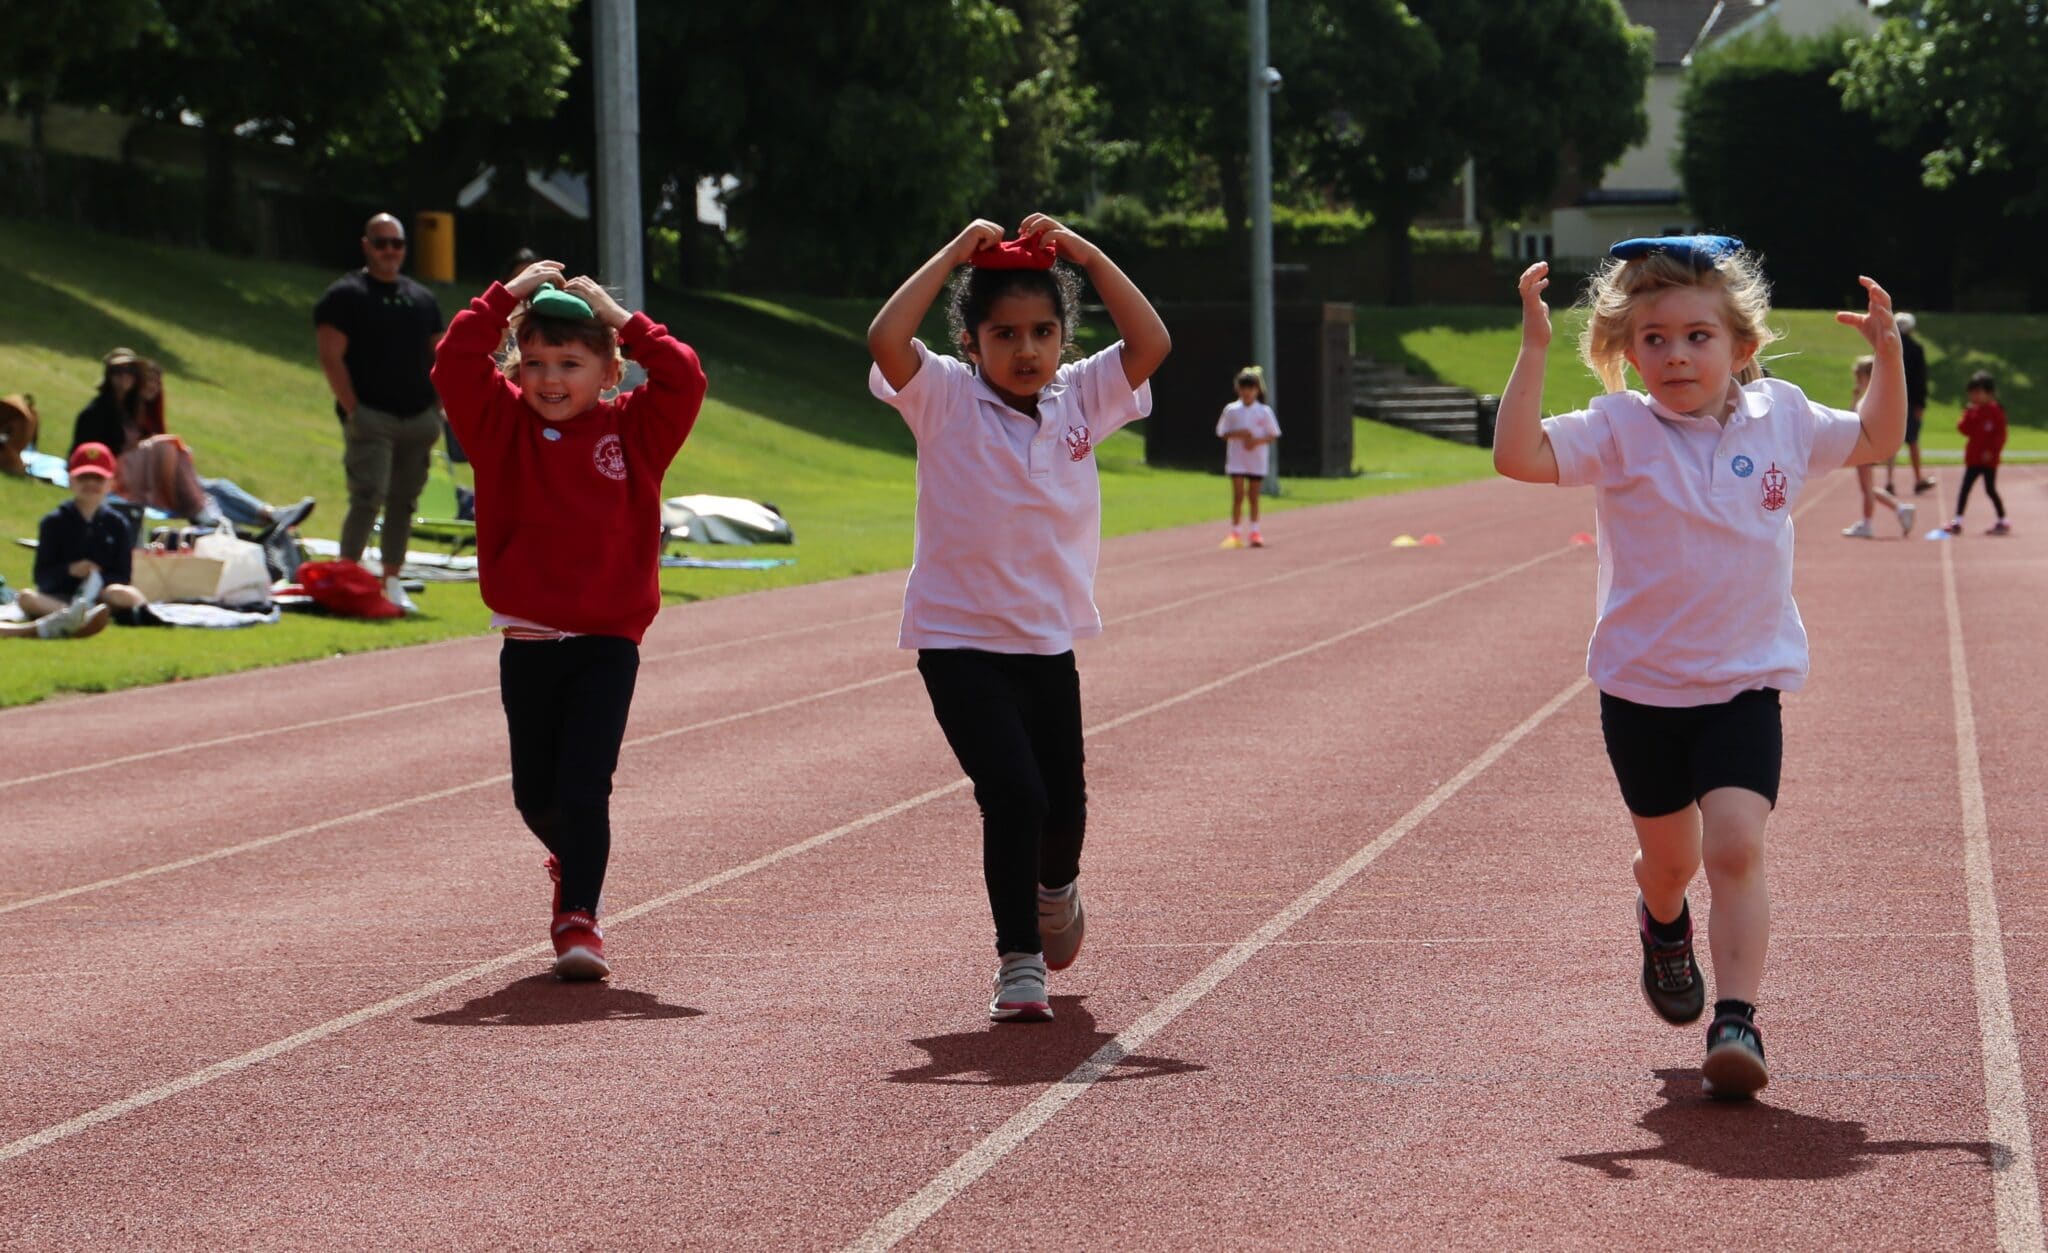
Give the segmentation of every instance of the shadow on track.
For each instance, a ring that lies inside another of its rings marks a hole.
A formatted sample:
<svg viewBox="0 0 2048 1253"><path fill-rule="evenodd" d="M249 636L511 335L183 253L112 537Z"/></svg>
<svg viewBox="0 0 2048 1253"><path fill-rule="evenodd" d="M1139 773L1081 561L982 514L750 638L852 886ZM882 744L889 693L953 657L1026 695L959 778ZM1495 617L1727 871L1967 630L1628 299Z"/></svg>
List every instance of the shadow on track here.
<svg viewBox="0 0 2048 1253"><path fill-rule="evenodd" d="M702 1016L704 1010L661 1003L655 995L598 982L566 983L544 974L524 978L493 992L474 998L461 1007L415 1018L422 1024L464 1026L536 1026L599 1022L674 1019Z"/></svg>
<svg viewBox="0 0 2048 1253"><path fill-rule="evenodd" d="M1881 1157L1913 1153L1954 1152L1972 1156L1996 1171L2008 1165L2008 1150L1987 1141L1871 1141L1863 1123L1797 1113L1763 1102L1721 1103L1702 1096L1698 1068L1656 1070L1663 1083L1662 1104L1644 1114L1637 1125L1660 1139L1656 1146L1589 1154L1567 1155L1560 1160L1594 1168L1614 1179L1635 1179L1631 1162L1665 1162L1729 1179L1782 1180L1817 1180L1843 1177L1867 1170Z"/></svg>
<svg viewBox="0 0 2048 1253"><path fill-rule="evenodd" d="M994 1024L970 1031L909 1041L930 1055L924 1064L891 1072L887 1082L983 1086L1014 1086L1058 1082L1115 1036L1113 1032L1099 1029L1080 996L1052 996L1054 1022L1038 1024ZM1205 1067L1172 1059L1134 1055L1123 1057L1098 1083L1202 1071Z"/></svg>

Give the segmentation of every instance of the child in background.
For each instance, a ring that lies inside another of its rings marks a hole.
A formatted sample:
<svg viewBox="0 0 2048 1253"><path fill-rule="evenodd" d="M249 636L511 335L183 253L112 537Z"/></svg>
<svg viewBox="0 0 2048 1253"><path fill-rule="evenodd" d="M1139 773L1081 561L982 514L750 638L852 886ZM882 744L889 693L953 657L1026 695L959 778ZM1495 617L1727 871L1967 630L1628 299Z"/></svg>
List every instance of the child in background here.
<svg viewBox="0 0 2048 1253"><path fill-rule="evenodd" d="M1911 534L1917 508L1912 502L1901 502L1889 488L1875 488L1875 465L1858 465L1856 469L1862 501L1862 516L1860 521L1844 529L1842 533L1847 538L1873 538L1872 521L1875 503L1881 501L1893 510L1903 536ZM1859 405L1870 383L1875 359L1867 354L1857 358L1853 365L1854 383L1852 407Z"/></svg>
<svg viewBox="0 0 2048 1253"><path fill-rule="evenodd" d="M126 517L108 505L117 460L106 445L89 441L74 448L68 461L72 499L41 519L34 569L35 588L22 590L18 601L33 633L42 638L84 637L99 633L111 619L133 626L152 623L143 593L127 584L132 575L133 535Z"/></svg>
<svg viewBox="0 0 2048 1253"><path fill-rule="evenodd" d="M1145 297L1101 250L1044 214L1032 214L1006 244L1001 226L978 219L923 264L890 298L869 327L870 391L900 412L918 445L916 534L898 646L920 650L918 665L941 728L973 787L982 816L983 866L1000 963L987 1013L996 1022L1051 1020L1046 975L1075 961L1085 928L1077 879L1086 817L1082 717L1072 641L1099 635L1102 623L1092 597L1102 524L1094 445L1150 410L1149 378L1171 348L1166 329ZM1062 260L1084 268L1123 340L1084 360L1062 363L1079 320L1080 280ZM915 338L919 324L956 269L967 267L952 283L948 319L959 357L934 354Z"/></svg>
<svg viewBox="0 0 2048 1253"><path fill-rule="evenodd" d="M1546 419L1540 414L1544 360L1552 330L1542 293L1549 267L1540 261L1522 274L1523 343L1500 408L1494 456L1498 471L1516 480L1595 488L1599 565L1597 619L1588 652L1588 672L1598 687L1607 750L1637 835L1635 920L1643 954L1640 986L1654 1011L1673 1025L1695 1022L1706 1006L1685 891L1704 860L1712 902L1710 941L1716 996L1702 1073L1713 1097L1746 1098L1769 1081L1755 1016L1770 928L1763 835L1778 796L1783 748L1779 693L1801 687L1808 671L1807 637L1792 595L1793 505L1806 482L1839 467L1884 462L1903 437L1906 393L1901 346L1886 292L1868 277L1869 312L1836 315L1871 343L1875 376L1856 413L1820 407L1787 382L1761 377L1757 353L1770 342L1768 290L1754 256L1726 236L1679 236L1617 243L1588 286L1580 354L1608 389L1585 410ZM1624 391L1624 365L1635 369L1648 394Z"/></svg>
<svg viewBox="0 0 2048 1253"><path fill-rule="evenodd" d="M637 674L640 641L661 605L658 575L661 480L694 424L707 385L695 353L642 313L629 313L588 276L562 281L562 264L543 259L505 285L494 284L453 321L438 348L431 378L476 473L478 554L482 596L504 638L500 656L501 696L510 735L513 800L527 826L550 852L543 864L554 883L551 935L560 979L603 979L610 973L597 916L611 844L609 798ZM647 383L613 400L602 399L622 378L621 346L647 371Z"/></svg>
<svg viewBox="0 0 2048 1253"><path fill-rule="evenodd" d="M1227 549L1264 546L1259 527L1260 493L1268 470L1269 446L1282 434L1274 412L1267 404L1260 366L1247 366L1236 375L1235 384L1239 399L1225 406L1217 424L1217 435L1226 440L1226 472L1232 483L1232 529L1220 546ZM1249 501L1250 529L1248 539L1242 525L1243 511Z"/></svg>
<svg viewBox="0 0 2048 1253"><path fill-rule="evenodd" d="M1952 536L1962 533L1964 512L1974 483L1981 478L1996 513L1996 520L1985 534L1999 536L2011 534L2001 498L1996 490L1996 476L2007 434L2006 416L1996 397L1996 379L1989 371L1979 370L1972 375L1966 387L1967 405L1958 424L1957 430L1966 436L1965 469L1954 518L1946 529Z"/></svg>

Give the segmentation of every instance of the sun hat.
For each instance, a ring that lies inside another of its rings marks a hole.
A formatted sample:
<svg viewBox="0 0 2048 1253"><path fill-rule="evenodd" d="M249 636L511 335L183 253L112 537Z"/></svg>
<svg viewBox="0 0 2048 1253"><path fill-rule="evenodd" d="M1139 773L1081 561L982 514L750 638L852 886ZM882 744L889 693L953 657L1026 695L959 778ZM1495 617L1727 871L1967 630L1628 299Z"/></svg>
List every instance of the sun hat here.
<svg viewBox="0 0 2048 1253"><path fill-rule="evenodd" d="M73 479L82 476L113 477L116 471L116 461L108 446L99 442L86 442L74 449L69 457L68 472Z"/></svg>
<svg viewBox="0 0 2048 1253"><path fill-rule="evenodd" d="M114 347L103 356L103 368L108 369L135 365L141 358L132 350L125 347Z"/></svg>
<svg viewBox="0 0 2048 1253"><path fill-rule="evenodd" d="M531 312L538 315L570 319L593 320L596 316L590 305L582 299L557 288L552 284L543 284L531 299L529 307Z"/></svg>
<svg viewBox="0 0 2048 1253"><path fill-rule="evenodd" d="M1045 233L1001 242L975 251L968 260L975 268L1005 270L1050 270L1058 258L1055 246L1045 241Z"/></svg>
<svg viewBox="0 0 2048 1253"><path fill-rule="evenodd" d="M1694 234L1672 236L1633 238L1616 243L1609 250L1610 256L1627 262L1655 252L1662 252L1688 262L1696 268L1708 268L1724 257L1742 249L1744 245L1741 239L1725 235Z"/></svg>

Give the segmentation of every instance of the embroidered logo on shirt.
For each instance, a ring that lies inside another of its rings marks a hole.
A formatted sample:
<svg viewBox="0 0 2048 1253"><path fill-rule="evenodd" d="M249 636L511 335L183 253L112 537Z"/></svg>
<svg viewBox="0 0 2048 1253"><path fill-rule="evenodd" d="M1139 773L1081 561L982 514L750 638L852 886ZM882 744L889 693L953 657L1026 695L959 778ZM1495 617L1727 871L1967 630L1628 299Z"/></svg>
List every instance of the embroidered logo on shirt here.
<svg viewBox="0 0 2048 1253"><path fill-rule="evenodd" d="M1753 460L1745 455L1736 455L1731 462L1731 469L1737 477L1746 478L1752 475L1755 469Z"/></svg>
<svg viewBox="0 0 2048 1253"><path fill-rule="evenodd" d="M1786 489L1788 479L1784 472L1778 469L1774 462L1762 477L1763 494L1762 503L1764 510L1775 511L1784 507L1787 502Z"/></svg>
<svg viewBox="0 0 2048 1253"><path fill-rule="evenodd" d="M1089 456L1092 449L1088 428L1084 425L1067 427L1063 438L1070 451L1070 460L1078 462Z"/></svg>
<svg viewBox="0 0 2048 1253"><path fill-rule="evenodd" d="M593 451L594 463L599 472L612 480L623 480L628 477L621 438L616 434L607 434L598 441Z"/></svg>

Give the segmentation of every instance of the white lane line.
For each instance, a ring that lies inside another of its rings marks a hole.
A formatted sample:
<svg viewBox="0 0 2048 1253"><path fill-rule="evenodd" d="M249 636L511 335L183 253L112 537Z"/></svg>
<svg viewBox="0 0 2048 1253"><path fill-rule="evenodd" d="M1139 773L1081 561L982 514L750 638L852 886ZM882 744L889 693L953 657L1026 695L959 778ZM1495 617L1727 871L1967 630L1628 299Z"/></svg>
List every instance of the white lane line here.
<svg viewBox="0 0 2048 1253"><path fill-rule="evenodd" d="M1559 692L1362 848L1245 939L1232 946L1143 1017L1125 1029L934 1178L928 1185L883 1217L847 1248L875 1252L892 1248L980 1178L1127 1057L1142 1049L1153 1037L1374 862L1519 742L1589 686L1589 680L1581 676Z"/></svg>
<svg viewBox="0 0 2048 1253"><path fill-rule="evenodd" d="M509 781L510 775L502 772L481 779L316 822L192 856L25 899L0 904L0 915L89 893L125 885L232 856L253 851L414 806L448 798ZM904 678L915 671L900 670L778 702L628 739L621 748L631 748L782 711Z"/></svg>
<svg viewBox="0 0 2048 1253"><path fill-rule="evenodd" d="M1993 1173L1993 1200L2000 1249L2036 1251L2044 1249L2041 1201L1996 896L1973 703L1964 646L1952 545L1942 545L1942 574L1964 843L1964 866L1972 944L1973 978L1982 1049L1989 1138L2007 1154L2004 1167Z"/></svg>
<svg viewBox="0 0 2048 1253"><path fill-rule="evenodd" d="M0 790L196 751L415 710L499 692L498 685L494 684L417 700L198 741L191 741L12 779L0 779ZM799 634L850 626L894 615L894 609L881 613L705 644L644 658L643 666L730 647L755 644Z"/></svg>
<svg viewBox="0 0 2048 1253"><path fill-rule="evenodd" d="M223 1078L479 978L552 951L548 943L539 943L481 962L430 983L154 1087L120 1099L0 1147L0 1163L17 1158L144 1107ZM609 926L617 925L779 863L968 787L969 781L962 777L650 900L605 917ZM1308 655L1467 591L1483 587L1571 550L1553 550L1324 640L1252 666L1084 731L1084 737L1092 737L1270 668L1285 659ZM1485 766L1473 765L1423 803L1434 807ZM1489 765L1513 740L1503 740L1479 760ZM1559 704L1585 685L1583 678L1552 704ZM785 707L818 698L806 697L783 703ZM1381 837L1389 846L1400 834ZM901 671L870 683L902 676Z"/></svg>

